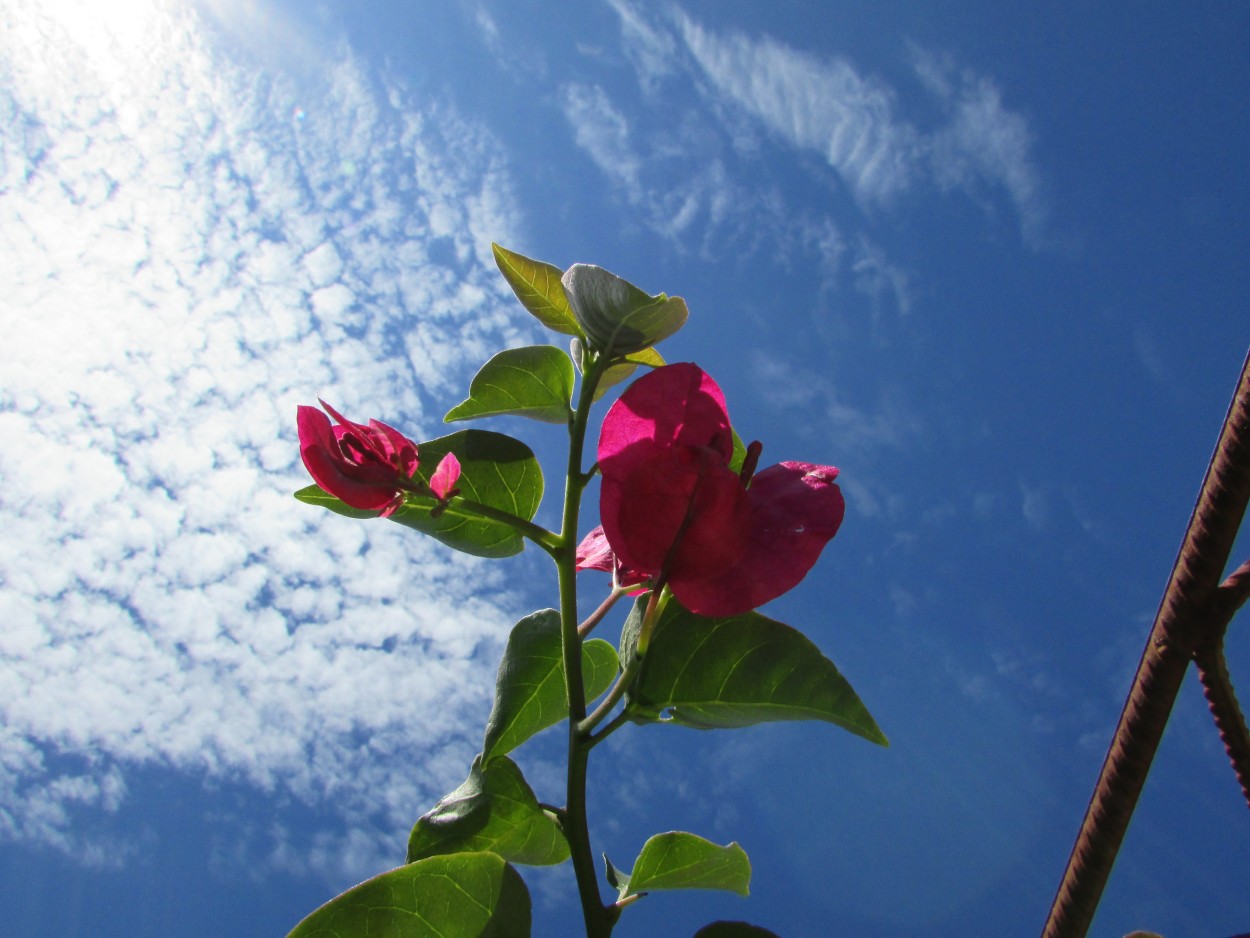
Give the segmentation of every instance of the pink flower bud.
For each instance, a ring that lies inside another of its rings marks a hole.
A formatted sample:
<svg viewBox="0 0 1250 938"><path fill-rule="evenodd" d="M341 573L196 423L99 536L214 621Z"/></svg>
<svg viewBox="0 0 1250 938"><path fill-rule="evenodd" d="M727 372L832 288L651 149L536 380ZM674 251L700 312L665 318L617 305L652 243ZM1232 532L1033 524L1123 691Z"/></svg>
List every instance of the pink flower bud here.
<svg viewBox="0 0 1250 938"><path fill-rule="evenodd" d="M386 424L373 420L366 426L349 421L322 400L321 405L338 422L334 425L325 414L313 407L300 405L296 414L301 457L312 478L324 490L350 506L362 510L380 510L385 518L402 505L403 492L418 467L417 445Z"/></svg>

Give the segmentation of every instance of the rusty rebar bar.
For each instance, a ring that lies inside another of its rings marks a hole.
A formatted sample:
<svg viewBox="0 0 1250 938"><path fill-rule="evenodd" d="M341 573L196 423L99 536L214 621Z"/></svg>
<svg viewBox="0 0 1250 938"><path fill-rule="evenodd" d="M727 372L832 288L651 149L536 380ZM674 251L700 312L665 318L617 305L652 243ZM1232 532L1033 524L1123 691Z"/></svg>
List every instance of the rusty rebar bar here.
<svg viewBox="0 0 1250 938"><path fill-rule="evenodd" d="M1194 659L1206 700L1248 806L1250 806L1250 730L1238 703L1224 656L1224 634L1233 616L1250 596L1250 561L1246 561L1220 585L1215 598L1211 630L1195 647Z"/></svg>
<svg viewBox="0 0 1250 938"><path fill-rule="evenodd" d="M1194 658L1207 702L1244 797L1250 807L1250 734L1236 697L1227 668L1221 641L1202 642L1195 650Z"/></svg>
<svg viewBox="0 0 1250 938"><path fill-rule="evenodd" d="M1248 355L1140 662L1097 783L1043 931L1043 938L1082 938L1087 933L1151 765L1190 660L1201 638L1210 635L1209 624L1214 598L1250 496L1250 359Z"/></svg>

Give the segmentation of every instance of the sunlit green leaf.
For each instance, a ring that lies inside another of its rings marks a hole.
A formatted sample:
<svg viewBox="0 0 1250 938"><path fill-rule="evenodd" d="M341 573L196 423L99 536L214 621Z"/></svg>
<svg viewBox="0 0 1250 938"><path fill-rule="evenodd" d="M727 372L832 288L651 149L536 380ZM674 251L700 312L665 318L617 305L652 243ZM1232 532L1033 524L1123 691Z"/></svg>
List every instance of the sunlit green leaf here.
<svg viewBox="0 0 1250 938"><path fill-rule="evenodd" d="M527 888L516 870L495 853L478 852L431 857L382 874L360 884L320 907L297 925L287 938L481 938L529 938L532 908Z"/></svg>
<svg viewBox="0 0 1250 938"><path fill-rule="evenodd" d="M503 248L497 244L491 244L497 265L523 306L546 326L554 331L577 336L582 334L571 309L561 282L562 272L552 265L531 259Z"/></svg>
<svg viewBox="0 0 1250 938"><path fill-rule="evenodd" d="M643 365L652 368L662 367L665 363L664 358L653 348L645 348L626 357L624 362L609 367L604 373L599 382L594 396L596 401L603 396L610 388L624 381L633 375L639 365Z"/></svg>
<svg viewBox="0 0 1250 938"><path fill-rule="evenodd" d="M461 464L461 476L457 483L461 496L527 520L532 519L542 499L543 479L540 465L529 447L514 438L494 432L470 429L419 444L420 467L417 476L427 482L444 454L454 452ZM435 498L410 497L390 519L430 535L447 545L471 554L489 557L507 556L520 552L524 545L522 535L505 523L483 517L462 506L453 498L444 511L435 511Z"/></svg>
<svg viewBox="0 0 1250 938"><path fill-rule="evenodd" d="M465 782L416 823L409 837L407 859L411 862L435 855L474 851L492 851L510 862L534 865L560 864L569 857L568 842L554 819L541 808L518 767L506 757L495 757L483 770L479 756Z"/></svg>
<svg viewBox="0 0 1250 938"><path fill-rule="evenodd" d="M887 740L847 681L811 641L795 629L755 612L724 618L706 618L692 614L671 600L661 615L649 644L644 664L628 704L631 716L641 721L666 721L698 728L731 728L778 720L821 720L831 722L877 744L888 745Z"/></svg>
<svg viewBox="0 0 1250 938"><path fill-rule="evenodd" d="M445 418L446 422L506 414L519 415L550 423L566 423L571 414L570 403L574 382L574 367L567 354L553 346L532 346L507 350L496 355L483 366L471 382L469 398L449 411Z"/></svg>
<svg viewBox="0 0 1250 938"><path fill-rule="evenodd" d="M567 718L568 707L563 668L559 613L554 608L536 612L520 620L512 629L498 673L494 704L487 723L483 749L484 761L489 761L512 750L540 731ZM584 641L582 648L583 681L587 700L594 699L609 688L619 668L616 652L608 642L598 639Z"/></svg>
<svg viewBox="0 0 1250 938"><path fill-rule="evenodd" d="M323 508L346 517L356 519L370 519L379 517L381 512L374 510L365 510L357 509L347 505L342 501L326 492L316 484L312 484L295 492L294 497L303 503Z"/></svg>
<svg viewBox="0 0 1250 938"><path fill-rule="evenodd" d="M575 264L564 273L562 283L576 321L593 348L603 354L613 356L637 352L661 341L679 330L689 316L684 299L663 294L652 296L620 277L594 265Z"/></svg>
<svg viewBox="0 0 1250 938"><path fill-rule="evenodd" d="M731 891L744 896L748 894L751 875L750 862L744 850L736 843L720 846L696 835L684 832L669 832L652 836L644 845L629 877L629 891L633 893L677 889L714 889Z"/></svg>

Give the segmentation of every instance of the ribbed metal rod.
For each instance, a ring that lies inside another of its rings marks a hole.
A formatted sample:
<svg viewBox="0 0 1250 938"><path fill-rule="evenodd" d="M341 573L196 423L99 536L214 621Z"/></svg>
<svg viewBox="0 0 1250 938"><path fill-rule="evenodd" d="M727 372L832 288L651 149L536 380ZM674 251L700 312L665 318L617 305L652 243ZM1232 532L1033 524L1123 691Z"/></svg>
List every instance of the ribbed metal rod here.
<svg viewBox="0 0 1250 938"><path fill-rule="evenodd" d="M1086 935L1148 773L1195 646L1203 635L1202 622L1225 567L1250 495L1250 360L1248 356L1133 682L1042 935L1046 938L1082 938Z"/></svg>
<svg viewBox="0 0 1250 938"><path fill-rule="evenodd" d="M1250 596L1250 561L1246 561L1220 585L1214 600L1212 631L1199 642L1193 655L1206 700L1248 806L1250 806L1250 731L1237 700L1224 655L1224 636L1231 619Z"/></svg>
<svg viewBox="0 0 1250 938"><path fill-rule="evenodd" d="M1225 660L1222 641L1203 642L1195 651L1195 661L1208 705L1248 806L1250 806L1250 732L1237 700Z"/></svg>

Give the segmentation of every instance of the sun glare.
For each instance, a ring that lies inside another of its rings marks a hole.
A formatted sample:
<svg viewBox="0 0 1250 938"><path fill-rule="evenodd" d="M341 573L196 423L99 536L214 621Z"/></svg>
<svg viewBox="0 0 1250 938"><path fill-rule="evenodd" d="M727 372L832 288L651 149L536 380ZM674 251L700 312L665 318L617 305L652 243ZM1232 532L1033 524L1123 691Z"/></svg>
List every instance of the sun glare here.
<svg viewBox="0 0 1250 938"><path fill-rule="evenodd" d="M81 47L87 55L96 60L111 58L114 54L132 52L147 38L150 26L156 19L162 4L157 0L62 0L46 0L41 10L59 25L69 40Z"/></svg>

